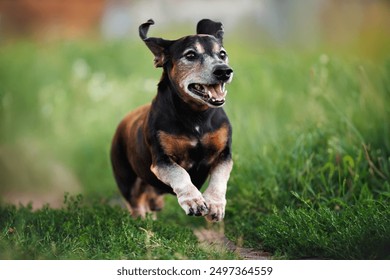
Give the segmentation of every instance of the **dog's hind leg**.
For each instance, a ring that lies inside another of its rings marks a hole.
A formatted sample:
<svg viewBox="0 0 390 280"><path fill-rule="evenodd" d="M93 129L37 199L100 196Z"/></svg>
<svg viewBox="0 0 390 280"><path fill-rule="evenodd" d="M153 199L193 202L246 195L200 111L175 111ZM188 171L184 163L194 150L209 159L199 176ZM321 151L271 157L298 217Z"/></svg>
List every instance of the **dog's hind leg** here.
<svg viewBox="0 0 390 280"><path fill-rule="evenodd" d="M111 162L114 175L116 181L119 189L128 204L131 202L132 190L137 180L137 176L133 170L126 156L126 153L122 146L120 142L117 138L114 138L111 149Z"/></svg>
<svg viewBox="0 0 390 280"><path fill-rule="evenodd" d="M155 212L161 210L164 204L163 195L156 192L155 188L138 178L127 159L125 151L121 147L120 143L115 137L113 143L111 150L111 160L113 171L118 187L126 201L127 207L133 217L140 217L145 218L148 213L153 213L153 217L155 217Z"/></svg>
<svg viewBox="0 0 390 280"><path fill-rule="evenodd" d="M139 178L138 177L132 189L130 204L131 208L131 213L134 218L138 217L145 218L148 213L152 214L152 218L156 219L156 211L160 211L164 205L163 195L157 193L154 187L146 183Z"/></svg>

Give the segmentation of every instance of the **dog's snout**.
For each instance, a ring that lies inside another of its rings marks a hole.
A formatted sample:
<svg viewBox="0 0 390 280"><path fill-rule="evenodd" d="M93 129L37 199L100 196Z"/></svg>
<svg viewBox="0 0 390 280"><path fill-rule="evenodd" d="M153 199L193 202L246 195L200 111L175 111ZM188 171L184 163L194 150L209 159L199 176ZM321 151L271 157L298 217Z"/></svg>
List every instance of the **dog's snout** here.
<svg viewBox="0 0 390 280"><path fill-rule="evenodd" d="M218 66L213 72L214 76L220 81L228 81L230 78L233 71L230 67L226 66Z"/></svg>

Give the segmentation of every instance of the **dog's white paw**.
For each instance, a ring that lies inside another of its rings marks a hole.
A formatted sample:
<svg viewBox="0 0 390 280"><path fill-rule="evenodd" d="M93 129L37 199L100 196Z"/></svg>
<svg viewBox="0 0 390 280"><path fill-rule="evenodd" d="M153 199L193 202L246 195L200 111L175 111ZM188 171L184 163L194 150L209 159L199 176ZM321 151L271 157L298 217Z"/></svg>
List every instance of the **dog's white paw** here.
<svg viewBox="0 0 390 280"><path fill-rule="evenodd" d="M206 200L206 204L208 207L208 213L205 218L209 221L213 222L217 222L223 220L225 213L226 201L225 197L215 197L204 194L204 199Z"/></svg>
<svg viewBox="0 0 390 280"><path fill-rule="evenodd" d="M179 204L183 209L187 215L194 216L204 216L208 214L209 212L206 202L201 193L195 188L192 191L180 196L178 196L178 200Z"/></svg>

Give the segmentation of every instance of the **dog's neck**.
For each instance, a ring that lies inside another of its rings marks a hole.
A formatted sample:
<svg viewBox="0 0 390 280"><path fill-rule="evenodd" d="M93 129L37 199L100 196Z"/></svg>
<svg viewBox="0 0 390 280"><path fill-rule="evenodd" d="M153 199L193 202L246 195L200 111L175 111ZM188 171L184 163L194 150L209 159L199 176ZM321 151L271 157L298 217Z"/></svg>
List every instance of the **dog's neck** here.
<svg viewBox="0 0 390 280"><path fill-rule="evenodd" d="M171 112L165 112L175 118L180 120L183 124L187 123L192 125L197 124L205 124L209 123L211 119L215 112L223 109L219 108L211 108L206 105L197 106L194 104L189 104L184 101L180 96L175 86L171 82L168 76L164 73L158 85L158 93L155 100L158 103L162 105L165 104L163 108L166 111L166 108L172 108Z"/></svg>

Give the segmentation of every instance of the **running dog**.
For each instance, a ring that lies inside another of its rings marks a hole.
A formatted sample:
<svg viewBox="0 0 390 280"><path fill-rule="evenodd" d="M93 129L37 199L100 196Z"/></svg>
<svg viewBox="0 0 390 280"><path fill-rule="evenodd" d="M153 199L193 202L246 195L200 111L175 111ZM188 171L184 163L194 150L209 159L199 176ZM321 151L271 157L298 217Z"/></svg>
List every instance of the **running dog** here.
<svg viewBox="0 0 390 280"><path fill-rule="evenodd" d="M114 175L118 186L127 203L133 217L144 217L147 213L161 210L163 206L163 194L168 193L175 194L181 207L187 215L204 216L210 221L222 221L225 213L227 184L233 164L231 151L232 135L232 127L223 108L227 92L225 85L231 82L234 70L228 65L228 55L223 46L224 29L221 23L205 19L198 22L196 35L186 36L176 40L170 40L147 36L150 26L155 23L152 19L139 26L139 35L154 56L154 65L163 69L156 96L151 103L143 106L129 113L120 123L113 138L111 150L111 159ZM199 190L209 177L208 187L202 194Z"/></svg>

